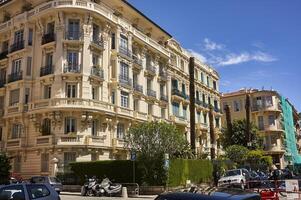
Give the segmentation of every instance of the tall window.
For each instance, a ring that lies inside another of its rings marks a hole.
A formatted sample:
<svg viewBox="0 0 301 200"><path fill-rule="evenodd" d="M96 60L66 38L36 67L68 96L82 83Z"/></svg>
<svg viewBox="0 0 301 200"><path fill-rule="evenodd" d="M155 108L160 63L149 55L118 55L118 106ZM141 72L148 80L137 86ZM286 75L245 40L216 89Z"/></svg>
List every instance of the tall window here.
<svg viewBox="0 0 301 200"><path fill-rule="evenodd" d="M187 106L183 106L183 115L184 119L187 119Z"/></svg>
<svg viewBox="0 0 301 200"><path fill-rule="evenodd" d="M153 115L153 104L148 104L148 115Z"/></svg>
<svg viewBox="0 0 301 200"><path fill-rule="evenodd" d="M8 41L4 41L3 43L2 41L2 52L7 52L8 51L9 43Z"/></svg>
<svg viewBox="0 0 301 200"><path fill-rule="evenodd" d="M14 37L14 43L19 43L23 42L23 40L24 30L18 30L20 31L16 31Z"/></svg>
<svg viewBox="0 0 301 200"><path fill-rule="evenodd" d="M199 112L197 112L197 122L201 123L201 113Z"/></svg>
<svg viewBox="0 0 301 200"><path fill-rule="evenodd" d="M10 106L16 106L19 102L19 95L20 89L16 89L11 91L10 92Z"/></svg>
<svg viewBox="0 0 301 200"><path fill-rule="evenodd" d="M205 104L206 101L206 97L205 94L202 94L202 100Z"/></svg>
<svg viewBox="0 0 301 200"><path fill-rule="evenodd" d="M66 87L67 89L67 98L76 98L77 96L77 84L73 84L67 83Z"/></svg>
<svg viewBox="0 0 301 200"><path fill-rule="evenodd" d="M112 33L111 36L111 49L115 49L115 44L116 46L115 42L116 44L115 40L116 41L115 37L116 37L115 33Z"/></svg>
<svg viewBox="0 0 301 200"><path fill-rule="evenodd" d="M45 85L44 88L44 99L50 99L51 97L51 85Z"/></svg>
<svg viewBox="0 0 301 200"><path fill-rule="evenodd" d="M114 104L115 104L115 91L112 91L111 96L111 103Z"/></svg>
<svg viewBox="0 0 301 200"><path fill-rule="evenodd" d="M266 106L269 107L273 106L273 103L272 96L266 96L265 101L266 99Z"/></svg>
<svg viewBox="0 0 301 200"><path fill-rule="evenodd" d="M16 155L18 156L15 156L14 161L14 168L13 166L14 172L18 172L17 173L21 172L21 163L22 159L20 155Z"/></svg>
<svg viewBox="0 0 301 200"><path fill-rule="evenodd" d="M216 90L217 90L217 85L216 81L213 81L213 89Z"/></svg>
<svg viewBox="0 0 301 200"><path fill-rule="evenodd" d="M202 71L201 74L201 82L204 83L204 75Z"/></svg>
<svg viewBox="0 0 301 200"><path fill-rule="evenodd" d="M125 63L121 62L120 65L120 67L121 79L126 80L130 79L129 78L129 66Z"/></svg>
<svg viewBox="0 0 301 200"><path fill-rule="evenodd" d="M98 129L99 121L97 120L93 120L92 123L92 130L91 128L92 133L91 131L92 136L97 136L98 134Z"/></svg>
<svg viewBox="0 0 301 200"><path fill-rule="evenodd" d="M80 36L80 31L79 20L69 20L68 27L68 39L74 40L78 40Z"/></svg>
<svg viewBox="0 0 301 200"><path fill-rule="evenodd" d="M3 129L4 128L0 127L0 141L2 141L3 133Z"/></svg>
<svg viewBox="0 0 301 200"><path fill-rule="evenodd" d="M93 66L98 66L99 64L99 56L97 54L93 54L92 56L92 60Z"/></svg>
<svg viewBox="0 0 301 200"><path fill-rule="evenodd" d="M178 116L179 116L179 103L175 102L173 102L172 105L173 115Z"/></svg>
<svg viewBox="0 0 301 200"><path fill-rule="evenodd" d="M184 83L182 83L182 93L185 94L186 94L186 87Z"/></svg>
<svg viewBox="0 0 301 200"><path fill-rule="evenodd" d="M218 109L218 101L216 100L214 100L214 108L217 109Z"/></svg>
<svg viewBox="0 0 301 200"><path fill-rule="evenodd" d="M68 51L67 54L67 58L68 66L70 67L74 67L74 68L78 67L78 61L79 55L78 57L78 52L70 51Z"/></svg>
<svg viewBox="0 0 301 200"><path fill-rule="evenodd" d="M210 87L210 79L208 75L207 78L207 86Z"/></svg>
<svg viewBox="0 0 301 200"><path fill-rule="evenodd" d="M240 101L235 100L234 103L234 110L235 112L239 112L241 110L241 106Z"/></svg>
<svg viewBox="0 0 301 200"><path fill-rule="evenodd" d="M134 105L133 103L134 111L139 111L139 99L134 99Z"/></svg>
<svg viewBox="0 0 301 200"><path fill-rule="evenodd" d="M203 116L203 123L206 124L207 124L207 113L204 113Z"/></svg>
<svg viewBox="0 0 301 200"><path fill-rule="evenodd" d="M122 35L120 35L120 48L125 49L123 50L128 50L128 40L126 36Z"/></svg>
<svg viewBox="0 0 301 200"><path fill-rule="evenodd" d="M28 45L31 46L32 45L33 37L33 29L30 28L28 31Z"/></svg>
<svg viewBox="0 0 301 200"><path fill-rule="evenodd" d="M124 107L128 108L129 104L129 94L125 92L121 91L121 106Z"/></svg>
<svg viewBox="0 0 301 200"><path fill-rule="evenodd" d="M275 126L275 116L273 115L269 115L269 125L271 126Z"/></svg>
<svg viewBox="0 0 301 200"><path fill-rule="evenodd" d="M11 139L17 139L21 137L22 127L22 125L20 124L12 124L12 130Z"/></svg>
<svg viewBox="0 0 301 200"><path fill-rule="evenodd" d="M117 128L117 138L120 139L124 139L125 133L125 127L123 123L118 123Z"/></svg>
<svg viewBox="0 0 301 200"><path fill-rule="evenodd" d="M54 34L55 24L54 22L51 22L47 24L47 33L50 34Z"/></svg>
<svg viewBox="0 0 301 200"><path fill-rule="evenodd" d="M24 103L27 104L28 104L30 96L30 88L25 88L25 96Z"/></svg>
<svg viewBox="0 0 301 200"><path fill-rule="evenodd" d="M263 116L258 116L258 126L259 130L264 130L264 120Z"/></svg>
<svg viewBox="0 0 301 200"><path fill-rule="evenodd" d="M13 61L12 70L12 74L19 73L21 70L21 59L18 59Z"/></svg>
<svg viewBox="0 0 301 200"><path fill-rule="evenodd" d="M99 100L99 87L95 86L92 86L92 99L95 100Z"/></svg>
<svg viewBox="0 0 301 200"><path fill-rule="evenodd" d="M151 90L152 88L152 80L151 79L147 79L147 90Z"/></svg>
<svg viewBox="0 0 301 200"><path fill-rule="evenodd" d="M47 153L42 153L41 156L41 172L49 172L49 154Z"/></svg>
<svg viewBox="0 0 301 200"><path fill-rule="evenodd" d="M48 67L53 65L53 54L52 53L47 53L46 55L45 64L47 67L48 65Z"/></svg>
<svg viewBox="0 0 301 200"><path fill-rule="evenodd" d="M164 85L162 84L160 84L160 94L163 95L165 94L164 89Z"/></svg>
<svg viewBox="0 0 301 200"><path fill-rule="evenodd" d="M174 79L172 79L172 89L177 89L178 87L178 81Z"/></svg>
<svg viewBox="0 0 301 200"><path fill-rule="evenodd" d="M70 171L70 168L69 163L77 161L76 160L76 152L64 152L64 172L66 172Z"/></svg>
<svg viewBox="0 0 301 200"><path fill-rule="evenodd" d="M67 117L66 119L65 117L65 134L72 133L76 132L76 118L71 117Z"/></svg>
<svg viewBox="0 0 301 200"><path fill-rule="evenodd" d="M93 36L93 41L98 42L99 40L99 35L100 33L99 26L95 24L93 24L93 34L92 38Z"/></svg>
<svg viewBox="0 0 301 200"><path fill-rule="evenodd" d="M44 120L43 118L42 127L42 131L41 131L43 136L48 135L52 134L51 133L51 120L49 118L45 118Z"/></svg>

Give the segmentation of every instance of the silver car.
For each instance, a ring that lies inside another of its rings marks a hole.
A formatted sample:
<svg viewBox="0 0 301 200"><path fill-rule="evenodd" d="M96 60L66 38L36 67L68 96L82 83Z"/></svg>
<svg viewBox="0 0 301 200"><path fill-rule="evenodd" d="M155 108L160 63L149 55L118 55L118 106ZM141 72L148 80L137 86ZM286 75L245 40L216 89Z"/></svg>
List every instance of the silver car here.
<svg viewBox="0 0 301 200"><path fill-rule="evenodd" d="M42 176L35 176L30 179L31 184L32 183L41 183L50 184L55 190L56 191L57 191L59 195L60 193L63 189L63 186L61 182L58 178L54 177Z"/></svg>
<svg viewBox="0 0 301 200"><path fill-rule="evenodd" d="M44 200L60 200L60 198L57 192L48 184L36 184L26 183L22 183L20 184L4 185L0 186L0 200L31 200L35 199Z"/></svg>

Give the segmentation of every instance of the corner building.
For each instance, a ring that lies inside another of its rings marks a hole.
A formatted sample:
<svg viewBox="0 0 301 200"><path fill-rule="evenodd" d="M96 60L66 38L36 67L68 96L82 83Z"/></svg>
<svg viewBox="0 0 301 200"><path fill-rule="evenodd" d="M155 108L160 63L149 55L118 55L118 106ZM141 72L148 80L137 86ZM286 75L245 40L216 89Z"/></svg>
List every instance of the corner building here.
<svg viewBox="0 0 301 200"><path fill-rule="evenodd" d="M0 2L0 133L0 150L7 152L12 158L13 172L18 173L25 178L35 175L52 175L58 172L69 171L68 163L74 161L82 161L120 159L128 159L128 152L124 145L124 136L131 125L145 121L164 121L177 125L189 140L189 85L188 62L191 55L168 33L124 0L53 0L5 0ZM216 134L219 134L221 119L219 85L219 76L213 68L197 60L195 68L197 149L199 153L207 154L210 149L208 106L214 106L214 125Z"/></svg>

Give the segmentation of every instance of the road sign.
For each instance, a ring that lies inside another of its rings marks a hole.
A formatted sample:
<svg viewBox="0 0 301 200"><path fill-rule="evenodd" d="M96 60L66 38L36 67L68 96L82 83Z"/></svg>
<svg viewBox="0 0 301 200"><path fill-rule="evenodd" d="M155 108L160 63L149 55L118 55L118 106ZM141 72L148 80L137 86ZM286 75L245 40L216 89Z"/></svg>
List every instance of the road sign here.
<svg viewBox="0 0 301 200"><path fill-rule="evenodd" d="M131 161L136 161L136 152L131 152Z"/></svg>

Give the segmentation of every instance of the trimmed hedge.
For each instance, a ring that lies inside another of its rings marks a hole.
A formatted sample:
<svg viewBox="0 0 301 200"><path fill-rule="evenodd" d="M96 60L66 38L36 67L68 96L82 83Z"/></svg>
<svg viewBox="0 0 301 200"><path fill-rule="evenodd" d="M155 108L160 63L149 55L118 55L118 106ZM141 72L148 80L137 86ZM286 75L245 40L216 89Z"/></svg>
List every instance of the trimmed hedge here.
<svg viewBox="0 0 301 200"><path fill-rule="evenodd" d="M168 183L169 186L175 186L184 185L186 184L186 180L190 180L192 183L196 183L197 184L203 182L208 182L212 180L213 166L210 160L200 160L178 159L174 159L176 160L171 160L170 165Z"/></svg>
<svg viewBox="0 0 301 200"><path fill-rule="evenodd" d="M81 181L84 181L84 176L88 174L88 177L95 176L99 178L103 178L105 176L117 182L122 183L129 183L133 182L133 162L128 160L115 160L113 161L103 161L85 162L81 162L71 163L71 169ZM190 180L194 183L198 183L211 181L212 178L213 166L210 160L199 160L179 159L170 160L170 165L168 179L168 186L178 186L186 184L186 180ZM142 176L142 172L137 161L135 164L136 172L136 180L135 182L141 185L143 183Z"/></svg>

